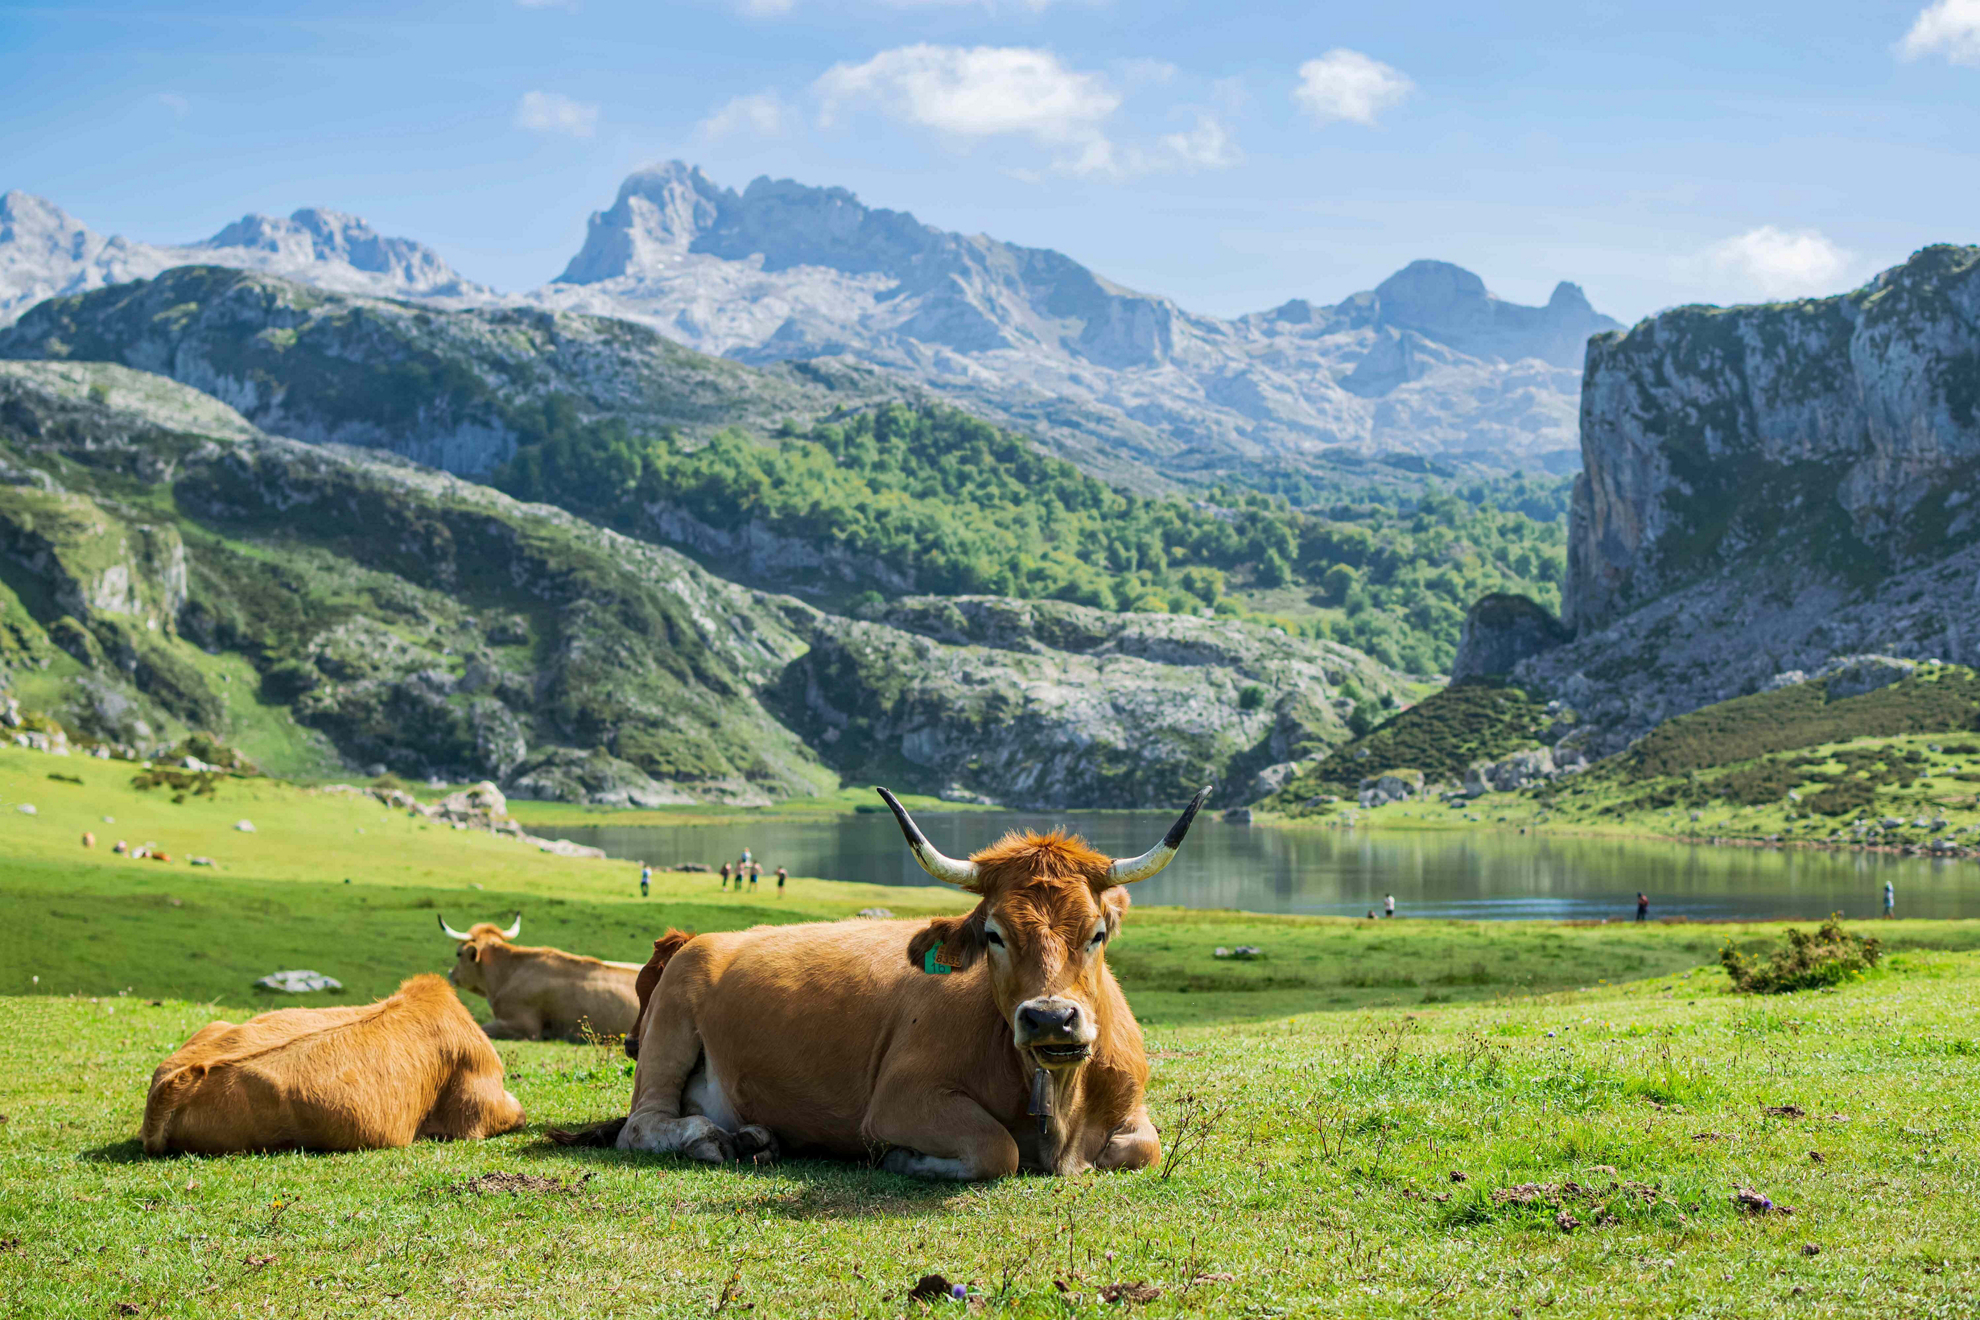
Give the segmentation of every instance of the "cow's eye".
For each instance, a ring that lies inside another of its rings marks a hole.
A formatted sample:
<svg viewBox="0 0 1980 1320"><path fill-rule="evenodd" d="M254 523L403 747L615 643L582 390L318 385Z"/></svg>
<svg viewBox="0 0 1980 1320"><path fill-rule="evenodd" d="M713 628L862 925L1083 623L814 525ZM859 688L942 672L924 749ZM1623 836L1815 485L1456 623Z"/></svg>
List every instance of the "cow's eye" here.
<svg viewBox="0 0 1980 1320"><path fill-rule="evenodd" d="M1096 930L1089 941L1089 947L1096 947L1104 942L1106 935L1105 928Z"/></svg>
<svg viewBox="0 0 1980 1320"><path fill-rule="evenodd" d="M987 944L993 947L1004 947L1005 941L999 933L993 930L987 930L985 933L985 939Z"/></svg>

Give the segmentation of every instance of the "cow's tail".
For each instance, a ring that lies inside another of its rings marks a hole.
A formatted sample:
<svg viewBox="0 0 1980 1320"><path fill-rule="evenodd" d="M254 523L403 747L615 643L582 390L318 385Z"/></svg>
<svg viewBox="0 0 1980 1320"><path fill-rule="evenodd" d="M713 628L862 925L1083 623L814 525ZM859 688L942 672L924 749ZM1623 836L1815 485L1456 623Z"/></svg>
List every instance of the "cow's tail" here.
<svg viewBox="0 0 1980 1320"><path fill-rule="evenodd" d="M549 1129L545 1134L546 1138L555 1145L569 1147L615 1148L621 1131L628 1120L625 1116L573 1129Z"/></svg>
<svg viewBox="0 0 1980 1320"><path fill-rule="evenodd" d="M670 928L663 936L655 940L650 958L637 975L636 988L638 1011L633 1027L624 1038L624 1051L628 1057L637 1059L639 1043L650 998L671 958L694 937L693 933Z"/></svg>
<svg viewBox="0 0 1980 1320"><path fill-rule="evenodd" d="M182 1107L208 1073L207 1064L197 1063L181 1067L165 1078L155 1081L148 1096L145 1114L140 1134L144 1151L149 1155L162 1155L171 1149L172 1129Z"/></svg>
<svg viewBox="0 0 1980 1320"><path fill-rule="evenodd" d="M633 1028L624 1038L624 1050L629 1057L637 1058L639 1041L650 999L668 962L694 937L693 933L671 928L654 942L652 954L637 976L636 985L638 1012ZM553 1144L566 1147L615 1148L620 1134L628 1119L620 1117L572 1129L549 1129L544 1135Z"/></svg>

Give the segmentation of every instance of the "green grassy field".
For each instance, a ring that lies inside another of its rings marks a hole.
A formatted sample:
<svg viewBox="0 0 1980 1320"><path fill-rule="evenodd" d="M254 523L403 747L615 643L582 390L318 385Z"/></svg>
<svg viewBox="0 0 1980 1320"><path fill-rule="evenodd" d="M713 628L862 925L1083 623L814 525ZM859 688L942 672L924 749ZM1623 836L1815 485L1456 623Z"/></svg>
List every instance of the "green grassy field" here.
<svg viewBox="0 0 1980 1320"><path fill-rule="evenodd" d="M1980 846L1980 741L1969 735L1920 734L1857 738L1719 765L1702 786L1691 773L1627 776L1603 766L1540 789L1448 802L1429 797L1362 809L1350 800L1291 819L1261 812L1259 821L1293 827L1340 825L1351 819L1362 827L1386 829L1465 829L1508 826L1614 837L1762 842L1821 847L1929 848L1935 839L1965 850ZM1839 782L1847 785L1847 811L1832 815L1817 809L1827 804L1821 795Z"/></svg>
<svg viewBox="0 0 1980 1320"><path fill-rule="evenodd" d="M134 1139L150 1068L207 1019L271 1006L248 982L277 967L312 966L345 979L350 1002L449 961L432 912L459 923L524 907L526 937L632 957L659 927L838 917L881 902L898 913L956 910L957 895L797 880L787 900L717 894L708 876L667 875L642 903L629 864L563 860L493 836L429 828L360 800L241 780L181 805L128 787L132 766L0 753L0 1315L905 1315L923 1310L902 1295L925 1272L969 1285L974 1308L1002 1314L1405 1315L1974 1315L1980 1263L1971 1228L1980 1100L1980 923L1877 923L1895 954L1870 978L1827 992L1758 999L1730 995L1715 956L1726 938L1758 948L1779 928L1349 921L1137 908L1111 957L1150 1036L1153 1110L1173 1160L1162 1170L1060 1181L1028 1176L985 1187L929 1186L861 1167L797 1161L750 1171L548 1146L542 1129L624 1112L629 1064L611 1048L514 1042L501 1048L530 1127L493 1141L352 1155L143 1160ZM217 871L112 858L76 845L82 828L218 859ZM1238 942L1266 948L1256 963L1216 961L1209 950ZM1147 1282L1160 1297L1104 1302L1110 1285ZM1794 1212L1754 1213L1733 1199L1745 1187Z"/></svg>
<svg viewBox="0 0 1980 1320"><path fill-rule="evenodd" d="M1475 683L1448 687L1308 766L1263 806L1257 819L1270 823L1454 829L1504 825L1597 835L1849 848L1974 850L1980 842L1980 675L1968 667L1931 663L1919 665L1909 676L1855 695L1829 696L1829 680L1817 680L1727 700L1677 717L1587 770L1521 791L1446 802L1438 793L1369 810L1356 806L1356 791L1365 777L1415 769L1429 785L1456 788L1468 765L1539 747L1572 725L1549 726L1550 715L1519 689Z"/></svg>

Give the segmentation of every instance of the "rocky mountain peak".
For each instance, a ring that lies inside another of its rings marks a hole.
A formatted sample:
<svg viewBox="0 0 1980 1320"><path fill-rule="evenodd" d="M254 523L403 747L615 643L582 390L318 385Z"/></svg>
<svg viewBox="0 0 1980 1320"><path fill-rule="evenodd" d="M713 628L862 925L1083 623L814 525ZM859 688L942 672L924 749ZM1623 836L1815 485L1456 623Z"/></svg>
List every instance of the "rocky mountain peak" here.
<svg viewBox="0 0 1980 1320"><path fill-rule="evenodd" d="M768 272L813 265L851 274L898 273L950 237L921 224L910 214L866 207L851 190L757 177L740 193L713 183L700 169L680 161L671 161L635 172L624 181L612 208L592 215L585 244L556 282L586 284L662 273L689 252L735 261L758 259Z"/></svg>
<svg viewBox="0 0 1980 1320"><path fill-rule="evenodd" d="M676 262L715 219L725 195L734 196L710 181L699 169L675 160L635 172L622 183L612 208L590 215L585 243L554 283L586 284L656 272Z"/></svg>
<svg viewBox="0 0 1980 1320"><path fill-rule="evenodd" d="M252 213L227 226L197 248L210 250L241 249L270 254L283 266L332 263L384 277L415 291L463 285L461 278L432 250L412 240L382 236L360 217L331 209L310 207L296 210L286 220Z"/></svg>
<svg viewBox="0 0 1980 1320"><path fill-rule="evenodd" d="M336 291L478 303L494 301L494 291L461 278L436 252L412 240L382 236L359 217L323 208L303 208L284 220L251 213L203 242L184 245L159 245L100 235L46 199L18 190L0 195L0 327L45 299L151 277L177 266L216 265L278 274Z"/></svg>
<svg viewBox="0 0 1980 1320"><path fill-rule="evenodd" d="M1451 263L1418 259L1376 287L1380 324L1400 330L1412 330L1471 355L1509 362L1531 357L1562 367L1579 367L1585 342L1590 334L1619 327L1619 323L1594 311L1577 285L1560 282L1544 308L1508 302L1489 292L1479 275Z"/></svg>
<svg viewBox="0 0 1980 1320"><path fill-rule="evenodd" d="M1584 291L1579 285L1568 281L1560 281L1549 298L1548 309L1560 313L1578 312L1590 316L1597 316L1588 300Z"/></svg>
<svg viewBox="0 0 1980 1320"><path fill-rule="evenodd" d="M55 233L67 233L82 230L82 226L58 206L44 198L19 190L10 190L0 195L0 241L12 243Z"/></svg>

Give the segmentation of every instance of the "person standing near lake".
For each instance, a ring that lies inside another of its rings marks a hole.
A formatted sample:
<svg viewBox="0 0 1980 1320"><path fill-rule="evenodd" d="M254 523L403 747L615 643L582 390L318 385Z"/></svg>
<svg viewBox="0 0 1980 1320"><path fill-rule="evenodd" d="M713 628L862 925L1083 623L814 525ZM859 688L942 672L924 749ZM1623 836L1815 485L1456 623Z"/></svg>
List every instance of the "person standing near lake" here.
<svg viewBox="0 0 1980 1320"><path fill-rule="evenodd" d="M1393 894L1385 895L1383 916L1386 918L1394 918L1396 914L1396 901Z"/></svg>
<svg viewBox="0 0 1980 1320"><path fill-rule="evenodd" d="M749 866L749 893L757 892L762 869L760 863L752 860Z"/></svg>
<svg viewBox="0 0 1980 1320"><path fill-rule="evenodd" d="M1640 923L1646 921L1649 907L1649 901L1645 892L1639 891L1636 897L1636 921Z"/></svg>
<svg viewBox="0 0 1980 1320"><path fill-rule="evenodd" d="M641 897L649 896L651 869L650 865L642 862L639 882Z"/></svg>
<svg viewBox="0 0 1980 1320"><path fill-rule="evenodd" d="M780 899L784 898L786 882L788 877L787 868L780 864L775 873L777 894Z"/></svg>
<svg viewBox="0 0 1980 1320"><path fill-rule="evenodd" d="M1887 881L1884 887L1883 896L1883 916L1887 919L1894 918L1895 900L1894 882Z"/></svg>
<svg viewBox="0 0 1980 1320"><path fill-rule="evenodd" d="M727 892L731 868L730 862L725 860L721 865L719 873L720 877L719 887L722 891Z"/></svg>

